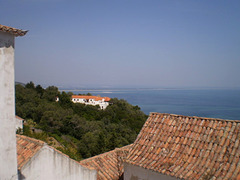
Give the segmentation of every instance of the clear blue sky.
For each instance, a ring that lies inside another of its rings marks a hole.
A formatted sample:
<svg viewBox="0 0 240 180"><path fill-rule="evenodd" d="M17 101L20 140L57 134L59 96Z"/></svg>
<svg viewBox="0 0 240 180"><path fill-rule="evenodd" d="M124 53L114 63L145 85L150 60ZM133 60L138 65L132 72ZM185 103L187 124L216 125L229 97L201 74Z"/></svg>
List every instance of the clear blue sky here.
<svg viewBox="0 0 240 180"><path fill-rule="evenodd" d="M0 2L0 24L6 25L18 28L29 30L26 36L16 38L16 53L15 58L16 80L25 83L30 81L44 85L59 85L85 87L93 86L98 87L240 87L240 0L227 1L217 0L122 0L6 0Z"/></svg>

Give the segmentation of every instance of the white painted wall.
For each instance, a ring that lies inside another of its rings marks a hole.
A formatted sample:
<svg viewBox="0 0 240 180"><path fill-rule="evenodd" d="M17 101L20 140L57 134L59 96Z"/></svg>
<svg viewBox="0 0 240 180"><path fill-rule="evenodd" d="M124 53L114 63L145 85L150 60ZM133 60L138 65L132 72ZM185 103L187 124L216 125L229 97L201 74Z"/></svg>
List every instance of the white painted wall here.
<svg viewBox="0 0 240 180"><path fill-rule="evenodd" d="M86 99L82 98L74 98L71 100L75 103L85 103L86 101Z"/></svg>
<svg viewBox="0 0 240 180"><path fill-rule="evenodd" d="M15 116L16 126L16 130L20 129L18 128L23 129L23 120L16 117Z"/></svg>
<svg viewBox="0 0 240 180"><path fill-rule="evenodd" d="M132 165L127 163L124 163L124 180L178 180L178 178L170 176L165 175L160 173L155 172L151 170L145 169L141 167Z"/></svg>
<svg viewBox="0 0 240 180"><path fill-rule="evenodd" d="M27 163L22 167L21 171L20 180L26 179L27 180L96 180L97 178L97 174L96 170L91 170L84 167L75 161L49 147L49 146L45 145L41 150L36 153L34 157Z"/></svg>
<svg viewBox="0 0 240 180"><path fill-rule="evenodd" d="M109 103L104 101L104 99L97 101L96 101L93 99L89 99L89 101L85 100L87 99L81 98L72 98L72 102L76 103L80 103L88 105L92 105L94 106L99 105L101 109L106 109L106 108L109 104Z"/></svg>
<svg viewBox="0 0 240 180"><path fill-rule="evenodd" d="M103 103L99 103L100 108L102 109L106 109L109 104L108 102L101 102Z"/></svg>
<svg viewBox="0 0 240 180"><path fill-rule="evenodd" d="M0 179L3 180L17 179L17 168L16 145L16 141L15 112L15 100L14 77L14 36L8 33L0 32Z"/></svg>

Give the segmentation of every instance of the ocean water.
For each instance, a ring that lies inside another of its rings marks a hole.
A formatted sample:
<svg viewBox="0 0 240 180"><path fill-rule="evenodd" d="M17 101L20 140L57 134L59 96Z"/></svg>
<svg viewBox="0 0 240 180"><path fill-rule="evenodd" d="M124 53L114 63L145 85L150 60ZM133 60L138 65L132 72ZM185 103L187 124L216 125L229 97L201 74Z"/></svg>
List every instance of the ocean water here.
<svg viewBox="0 0 240 180"><path fill-rule="evenodd" d="M83 90L69 90L75 94L79 94L90 93L93 95L99 95L103 97L106 96L112 98L117 97L115 98L123 99L127 100L130 104L134 105L138 105L145 114L149 114L151 112L155 112L177 114L181 115L194 116L216 118L235 120L240 120L240 90L222 90L218 89L204 90L193 90L161 89L85 89Z"/></svg>

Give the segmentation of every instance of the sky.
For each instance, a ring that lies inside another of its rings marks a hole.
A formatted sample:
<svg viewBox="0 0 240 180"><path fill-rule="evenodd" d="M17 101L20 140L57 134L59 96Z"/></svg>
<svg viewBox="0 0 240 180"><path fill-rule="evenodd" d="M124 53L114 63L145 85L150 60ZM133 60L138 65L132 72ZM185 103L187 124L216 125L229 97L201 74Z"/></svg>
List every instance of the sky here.
<svg viewBox="0 0 240 180"><path fill-rule="evenodd" d="M90 87L102 88L107 87L186 87L234 88L240 87L240 0L223 0L139 0L6 0L0 0L0 24L30 31L23 37L17 37L15 43L15 80L24 83L32 81L36 84L40 84L44 86L53 85L60 87L77 87L81 88Z"/></svg>

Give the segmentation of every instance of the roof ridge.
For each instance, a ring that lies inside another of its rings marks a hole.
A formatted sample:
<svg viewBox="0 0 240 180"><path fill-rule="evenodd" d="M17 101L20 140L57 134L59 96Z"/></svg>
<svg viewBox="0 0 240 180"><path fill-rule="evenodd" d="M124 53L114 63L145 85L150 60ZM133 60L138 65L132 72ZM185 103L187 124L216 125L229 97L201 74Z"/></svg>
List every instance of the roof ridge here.
<svg viewBox="0 0 240 180"><path fill-rule="evenodd" d="M16 134L16 136L17 136L22 139L35 143L39 144L37 145L43 145L41 146L46 145L47 145L47 143L41 140L30 137L23 135Z"/></svg>
<svg viewBox="0 0 240 180"><path fill-rule="evenodd" d="M80 164L87 168L91 167L95 169L97 172L97 179L119 179L120 176L121 178L123 171L123 160L127 155L132 145L132 144L128 145L127 145L120 148L116 148L110 151L91 157L84 160L80 161Z"/></svg>
<svg viewBox="0 0 240 180"><path fill-rule="evenodd" d="M215 118L204 117L194 116L180 115L168 113L162 113L154 112L150 112L149 118L150 117L154 115L166 115L178 117L183 117L194 118L206 120L210 120L225 121L232 122L236 122L240 123L240 120L231 120L227 119Z"/></svg>
<svg viewBox="0 0 240 180"><path fill-rule="evenodd" d="M80 162L85 162L92 161L92 159L99 158L109 154L110 153L118 152L118 151L126 149L129 147L129 148L134 144L130 144L119 148L116 148L110 151L102 153L102 154L95 155L95 156L84 159L78 162L82 163Z"/></svg>

